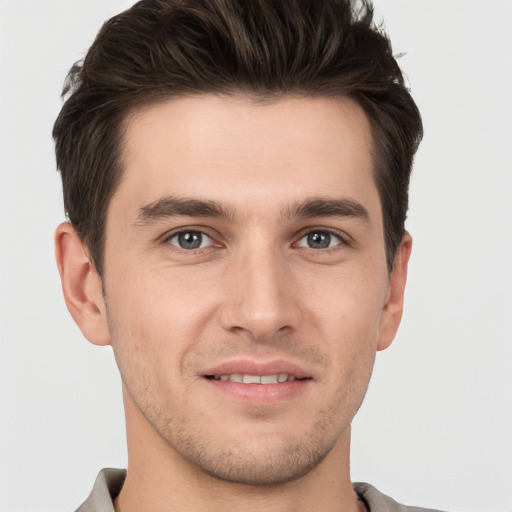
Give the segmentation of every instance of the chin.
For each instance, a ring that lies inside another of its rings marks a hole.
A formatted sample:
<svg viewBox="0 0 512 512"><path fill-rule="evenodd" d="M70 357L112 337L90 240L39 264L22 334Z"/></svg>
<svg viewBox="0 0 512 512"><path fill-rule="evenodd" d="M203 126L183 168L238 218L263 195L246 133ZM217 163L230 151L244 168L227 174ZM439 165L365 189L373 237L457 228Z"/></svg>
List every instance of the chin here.
<svg viewBox="0 0 512 512"><path fill-rule="evenodd" d="M194 465L203 472L213 477L230 483L265 486L283 484L298 479L310 472L321 463L330 450L314 451L295 445L280 450L270 449L264 454L255 455L242 450L237 453L233 450L219 454L212 458L204 455L199 459L193 460Z"/></svg>
<svg viewBox="0 0 512 512"><path fill-rule="evenodd" d="M268 486L282 484L296 480L311 472L325 459L339 440L340 436L332 432L330 436L326 436L326 430L317 425L318 429L304 435L300 440L294 439L271 439L271 435L266 441L247 443L247 439L243 440L231 441L228 446L221 446L212 439L209 443L205 443L206 436L189 437L184 439L178 434L177 438L168 441L174 451L178 451L181 456L196 469L217 479L227 482L239 484ZM201 442L197 442L200 437Z"/></svg>

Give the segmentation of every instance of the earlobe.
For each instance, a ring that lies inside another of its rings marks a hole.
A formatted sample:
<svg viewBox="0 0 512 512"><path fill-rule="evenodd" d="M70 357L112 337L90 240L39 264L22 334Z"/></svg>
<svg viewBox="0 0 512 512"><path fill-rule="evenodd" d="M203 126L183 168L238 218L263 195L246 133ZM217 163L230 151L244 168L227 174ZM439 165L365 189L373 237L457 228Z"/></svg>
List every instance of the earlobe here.
<svg viewBox="0 0 512 512"><path fill-rule="evenodd" d="M110 340L101 280L91 260L87 255L75 230L70 223L66 222L58 226L55 235L55 248L57 264L61 280L64 297L68 310L84 335L92 343L98 345L110 345Z"/></svg>
<svg viewBox="0 0 512 512"><path fill-rule="evenodd" d="M387 297L382 312L377 350L383 350L390 346L398 330L402 316L403 308L404 295L407 277L408 264L412 248L412 238L408 232L405 233L396 252L393 268L389 280Z"/></svg>

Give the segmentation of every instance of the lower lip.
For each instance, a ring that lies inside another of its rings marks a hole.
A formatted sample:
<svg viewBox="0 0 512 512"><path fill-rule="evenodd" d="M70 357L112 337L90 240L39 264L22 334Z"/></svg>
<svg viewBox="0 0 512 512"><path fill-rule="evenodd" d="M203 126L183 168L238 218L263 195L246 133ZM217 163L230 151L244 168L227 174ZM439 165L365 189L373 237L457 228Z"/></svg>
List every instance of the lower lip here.
<svg viewBox="0 0 512 512"><path fill-rule="evenodd" d="M264 405L276 403L295 397L305 391L312 381L311 379L297 380L291 382L287 382L274 384L246 384L229 381L223 381L205 378L204 381L217 391L223 393L241 401Z"/></svg>

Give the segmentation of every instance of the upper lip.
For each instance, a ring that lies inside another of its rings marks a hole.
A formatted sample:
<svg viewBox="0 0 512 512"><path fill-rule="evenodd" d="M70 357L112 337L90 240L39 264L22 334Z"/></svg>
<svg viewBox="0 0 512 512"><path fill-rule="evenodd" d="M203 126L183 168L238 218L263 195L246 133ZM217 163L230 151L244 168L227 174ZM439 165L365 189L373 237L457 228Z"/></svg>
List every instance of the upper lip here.
<svg viewBox="0 0 512 512"><path fill-rule="evenodd" d="M292 375L299 379L310 378L311 376L304 369L297 365L287 361L281 360L276 360L264 362L246 359L239 359L224 362L213 367L204 372L203 375L208 376L213 376L237 374L262 376L266 375L285 374Z"/></svg>

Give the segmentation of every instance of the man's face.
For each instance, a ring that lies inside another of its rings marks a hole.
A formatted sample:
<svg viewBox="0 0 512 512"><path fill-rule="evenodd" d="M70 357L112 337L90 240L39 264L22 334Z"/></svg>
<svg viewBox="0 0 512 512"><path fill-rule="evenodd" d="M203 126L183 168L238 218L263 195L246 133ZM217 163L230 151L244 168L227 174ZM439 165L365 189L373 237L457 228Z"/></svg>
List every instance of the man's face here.
<svg viewBox="0 0 512 512"><path fill-rule="evenodd" d="M291 480L309 471L348 438L350 423L367 389L376 350L390 343L387 303L390 295L379 196L374 182L369 125L361 109L350 100L287 98L261 105L244 98L204 96L177 99L144 108L133 113L126 122L123 179L108 208L104 282L109 330L126 391L128 422L135 421L157 435L171 455L225 480L252 483L275 483Z"/></svg>

